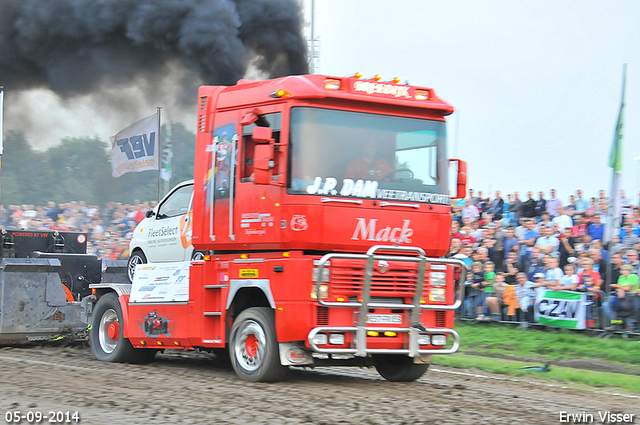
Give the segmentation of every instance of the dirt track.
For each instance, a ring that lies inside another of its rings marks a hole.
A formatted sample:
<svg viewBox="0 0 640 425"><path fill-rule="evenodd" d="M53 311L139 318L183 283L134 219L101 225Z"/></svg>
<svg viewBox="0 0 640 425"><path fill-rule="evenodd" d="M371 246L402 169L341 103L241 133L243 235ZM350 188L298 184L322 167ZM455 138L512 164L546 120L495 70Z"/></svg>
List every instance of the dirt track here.
<svg viewBox="0 0 640 425"><path fill-rule="evenodd" d="M598 410L636 414L635 423L640 423L640 398L613 395L549 385L542 379L514 381L499 375L435 366L417 382L405 384L384 381L373 369L337 368L312 370L292 369L284 382L272 384L248 383L238 380L231 368L219 364L206 354L163 354L151 365L108 364L93 360L89 348L75 347L0 348L0 424L8 410L33 411L79 411L82 424L340 424L558 424L560 412L580 413L585 411L594 415L595 423L599 423Z"/></svg>

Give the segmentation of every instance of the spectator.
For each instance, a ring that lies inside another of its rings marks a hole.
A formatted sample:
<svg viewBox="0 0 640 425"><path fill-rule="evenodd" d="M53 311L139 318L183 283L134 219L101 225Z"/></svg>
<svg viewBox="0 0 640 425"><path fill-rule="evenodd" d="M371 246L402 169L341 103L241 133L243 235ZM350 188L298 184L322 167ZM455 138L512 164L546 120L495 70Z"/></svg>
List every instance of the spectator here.
<svg viewBox="0 0 640 425"><path fill-rule="evenodd" d="M500 195L500 191L496 191L495 197L488 208L488 212L494 216L494 220L499 220L502 218L504 206L504 201Z"/></svg>
<svg viewBox="0 0 640 425"><path fill-rule="evenodd" d="M540 217L540 221L538 224L538 229L543 226L549 227L551 229L553 228L553 224L550 219L550 216L548 212L544 211L545 212L542 212Z"/></svg>
<svg viewBox="0 0 640 425"><path fill-rule="evenodd" d="M557 257L553 256L548 256L547 264L548 268L545 273L545 280L549 288L555 290L560 284L561 279L564 274L559 267L559 262Z"/></svg>
<svg viewBox="0 0 640 425"><path fill-rule="evenodd" d="M597 213L592 216L592 223L588 225L587 229L587 233L591 236L593 240L602 240L604 236L604 225L601 221L601 215Z"/></svg>
<svg viewBox="0 0 640 425"><path fill-rule="evenodd" d="M511 284L516 284L516 277L517 273L525 271L523 265L518 259L518 252L517 248L513 248L507 253L507 258L502 266L501 271L505 278L506 283Z"/></svg>
<svg viewBox="0 0 640 425"><path fill-rule="evenodd" d="M521 243L524 249L524 254L530 254L532 249L536 242L539 237L539 235L536 229L536 225L535 221L530 219L526 223L527 230L524 235L524 237Z"/></svg>
<svg viewBox="0 0 640 425"><path fill-rule="evenodd" d="M517 284L515 289L515 293L518 301L519 311L516 320L523 322L534 322L533 311L533 306L535 301L534 282L528 279L526 273L518 273L516 277ZM537 273L538 278L543 279L544 275L540 273Z"/></svg>
<svg viewBox="0 0 640 425"><path fill-rule="evenodd" d="M554 290L575 290L579 283L579 279L575 271L575 266L572 264L566 264L564 267L564 275L560 279L560 283Z"/></svg>
<svg viewBox="0 0 640 425"><path fill-rule="evenodd" d="M551 195L550 199L546 202L546 210L550 215L552 219L559 215L558 211L558 207L562 207L562 203L561 200L556 197L556 193L555 189L551 189Z"/></svg>
<svg viewBox="0 0 640 425"><path fill-rule="evenodd" d="M610 296L611 316L611 320L612 326L607 328L607 330L617 330L623 324L619 317L623 310L629 311L633 310L634 315L636 318L636 324L640 323L640 293L638 283L638 275L633 273L632 267L624 264L621 268L621 274L616 284L612 284L611 287L616 293Z"/></svg>
<svg viewBox="0 0 640 425"><path fill-rule="evenodd" d="M535 209L535 216L541 218L543 213L546 212L546 202L547 202L544 198L544 194L541 190L539 193L539 198L536 202Z"/></svg>
<svg viewBox="0 0 640 425"><path fill-rule="evenodd" d="M527 195L528 199L524 202L523 211L522 215L525 217L532 218L536 217L536 212L535 208L536 206L536 202L534 199L533 201L532 192L528 190Z"/></svg>
<svg viewBox="0 0 640 425"><path fill-rule="evenodd" d="M634 249L631 249L626 251L626 263L632 266L632 273L638 274L640 271L640 260L639 256L638 251Z"/></svg>
<svg viewBox="0 0 640 425"><path fill-rule="evenodd" d="M575 214L573 217L574 225L572 228L572 235L576 240L578 242L582 242L583 237L587 234L587 225L584 220L583 216L580 214Z"/></svg>
<svg viewBox="0 0 640 425"><path fill-rule="evenodd" d="M472 198L467 198L465 206L462 210L462 216L463 222L465 219L469 219L472 222L478 219L480 215L480 213L476 205L473 204L473 202Z"/></svg>
<svg viewBox="0 0 640 425"><path fill-rule="evenodd" d="M571 227L566 227L563 235L559 242L559 246L558 250L559 254L559 263L562 268L569 263L569 258L575 256L576 253L575 248L576 243L574 238L571 234Z"/></svg>
<svg viewBox="0 0 640 425"><path fill-rule="evenodd" d="M519 193L515 191L513 200L510 204L509 208L509 212L513 213L513 219L517 224L520 220L520 218L524 216L523 213L524 204L522 202L519 198Z"/></svg>
<svg viewBox="0 0 640 425"><path fill-rule="evenodd" d="M515 229L510 225L507 229L507 233L503 243L504 255L506 259L510 251L515 247L519 247L519 242L515 235Z"/></svg>
<svg viewBox="0 0 640 425"><path fill-rule="evenodd" d="M533 247L530 257L522 257L527 259L523 265L528 276L530 276L530 280L534 281L533 277L535 273L542 273L544 266L542 259L545 256L541 252L539 247Z"/></svg>
<svg viewBox="0 0 640 425"><path fill-rule="evenodd" d="M557 211L558 215L551 221L554 223L558 223L560 231L568 227L571 228L573 227L573 222L570 216L566 214L565 210L562 206L558 206Z"/></svg>
<svg viewBox="0 0 640 425"><path fill-rule="evenodd" d="M536 240L535 244L540 247L541 252L545 254L550 254L557 253L558 249L559 243L558 239L551 235L551 229L545 226L542 226L540 234L540 237Z"/></svg>
<svg viewBox="0 0 640 425"><path fill-rule="evenodd" d="M582 213L586 212L589 207L589 203L584 199L583 198L581 189L576 191L577 198L575 202L575 211L578 213Z"/></svg>
<svg viewBox="0 0 640 425"><path fill-rule="evenodd" d="M565 210L566 214L572 217L575 213L576 211L575 198L572 194L569 198L569 205L568 203L565 207Z"/></svg>
<svg viewBox="0 0 640 425"><path fill-rule="evenodd" d="M582 270L579 274L579 279L580 285L584 285L584 280L585 276L590 276L593 280L593 292L599 290L602 285L602 281L600 273L593 270L594 261L589 257L581 259L581 264Z"/></svg>
<svg viewBox="0 0 640 425"><path fill-rule="evenodd" d="M623 227L623 231L621 231L620 238L622 245L627 248L632 248L636 243L640 242L640 238L634 233L632 227L632 223L626 222Z"/></svg>

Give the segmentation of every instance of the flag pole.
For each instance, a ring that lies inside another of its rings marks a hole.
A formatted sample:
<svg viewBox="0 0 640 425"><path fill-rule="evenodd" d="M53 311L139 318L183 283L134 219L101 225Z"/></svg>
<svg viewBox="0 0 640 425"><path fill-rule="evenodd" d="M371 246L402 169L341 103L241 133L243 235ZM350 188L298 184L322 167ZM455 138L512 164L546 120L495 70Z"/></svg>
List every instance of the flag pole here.
<svg viewBox="0 0 640 425"><path fill-rule="evenodd" d="M4 149L3 130L3 117L4 87L0 85L0 201L1 199L1 185L2 179L1 177L2 159Z"/></svg>
<svg viewBox="0 0 640 425"><path fill-rule="evenodd" d="M161 145L161 111L162 107L157 107L157 111L158 119L157 128L158 144L157 151L158 155L158 160L160 159ZM158 204L160 201L160 184L161 176L160 178L161 170L160 164L157 164L158 173L157 178L157 190Z"/></svg>

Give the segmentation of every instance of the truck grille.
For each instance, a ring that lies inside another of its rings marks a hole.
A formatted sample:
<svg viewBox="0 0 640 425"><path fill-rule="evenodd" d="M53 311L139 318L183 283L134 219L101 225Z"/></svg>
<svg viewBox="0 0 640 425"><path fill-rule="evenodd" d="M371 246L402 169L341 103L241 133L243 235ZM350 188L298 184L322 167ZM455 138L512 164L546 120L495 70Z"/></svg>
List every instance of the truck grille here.
<svg viewBox="0 0 640 425"><path fill-rule="evenodd" d="M374 270L371 283L371 290L370 295L373 297L413 297L416 289L418 274L418 265L414 263L402 262L394 262L390 261L385 273L381 273L378 267L374 267ZM361 294L364 282L365 274L365 266L363 261L353 260L346 260L332 259L331 264L330 285L333 293L349 296L357 296ZM425 277L425 287L428 281Z"/></svg>

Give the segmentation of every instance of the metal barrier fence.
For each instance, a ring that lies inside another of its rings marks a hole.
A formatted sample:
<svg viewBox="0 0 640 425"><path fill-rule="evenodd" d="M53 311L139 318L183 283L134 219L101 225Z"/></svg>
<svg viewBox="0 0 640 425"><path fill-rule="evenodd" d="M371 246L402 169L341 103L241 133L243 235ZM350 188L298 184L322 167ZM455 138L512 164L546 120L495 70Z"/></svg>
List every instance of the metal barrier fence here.
<svg viewBox="0 0 640 425"><path fill-rule="evenodd" d="M464 321L483 322L489 322L520 325L523 329L532 326L543 328L556 328L560 327L537 322L534 318L534 303L524 311L520 308L509 308L509 305L505 304L501 294L496 294L499 311L496 315L492 315L489 309L486 296L479 296L479 292L474 294L467 294L464 304L457 310L456 319ZM599 331L610 331L612 311L608 294L600 290L596 292L586 292L586 325L584 329ZM631 332L623 326L617 331L620 333L640 335L638 332ZM477 312L480 305L482 308L481 313ZM554 291L558 292L575 292L573 291ZM635 323L636 327L640 327L640 323ZM635 317L631 321L639 319Z"/></svg>

